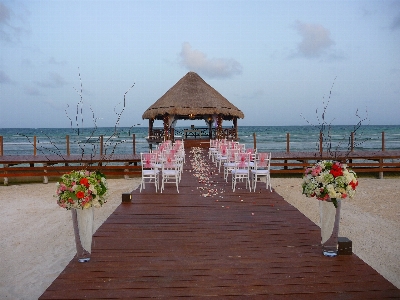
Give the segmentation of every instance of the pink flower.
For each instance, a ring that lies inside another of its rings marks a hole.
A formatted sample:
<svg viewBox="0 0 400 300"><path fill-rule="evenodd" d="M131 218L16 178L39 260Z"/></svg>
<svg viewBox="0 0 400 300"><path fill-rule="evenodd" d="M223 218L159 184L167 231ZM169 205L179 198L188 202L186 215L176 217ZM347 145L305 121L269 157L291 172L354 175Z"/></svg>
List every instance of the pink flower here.
<svg viewBox="0 0 400 300"><path fill-rule="evenodd" d="M319 166L316 166L313 170L312 168L311 175L315 177L319 175L322 170L323 169Z"/></svg>

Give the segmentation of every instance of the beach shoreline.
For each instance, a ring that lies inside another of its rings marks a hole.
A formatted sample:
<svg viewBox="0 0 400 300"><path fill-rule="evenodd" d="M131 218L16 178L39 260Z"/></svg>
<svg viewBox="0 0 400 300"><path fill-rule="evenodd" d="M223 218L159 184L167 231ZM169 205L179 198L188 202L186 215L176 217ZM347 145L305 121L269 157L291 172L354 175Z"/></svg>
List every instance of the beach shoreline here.
<svg viewBox="0 0 400 300"><path fill-rule="evenodd" d="M53 196L55 192L55 184L51 182L49 184L35 183L15 183L8 186L0 186L0 208L2 212L0 238L2 257L0 264L0 299L36 299L42 294L72 259L75 253L75 246L70 212L58 207ZM400 267L398 263L398 249L400 249L400 225L398 221L400 214L400 203L397 198L400 188L400 181L396 178L377 179L373 178L361 178L357 193L354 199L343 201L340 228L340 236L348 237L353 243L353 252L400 289ZM319 202L315 199L307 199L301 192L301 178L272 178L272 185L282 197L315 223L319 224ZM110 194L107 203L101 208L95 210L95 230L102 224L121 202L121 195L136 189L141 181L139 177L128 179L108 179Z"/></svg>

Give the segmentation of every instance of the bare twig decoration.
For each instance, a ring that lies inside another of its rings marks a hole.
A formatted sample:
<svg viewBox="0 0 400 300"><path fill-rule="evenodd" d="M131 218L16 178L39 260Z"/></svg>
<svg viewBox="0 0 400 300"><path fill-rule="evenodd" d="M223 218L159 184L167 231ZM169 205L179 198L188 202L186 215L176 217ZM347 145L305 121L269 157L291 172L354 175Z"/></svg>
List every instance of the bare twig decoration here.
<svg viewBox="0 0 400 300"><path fill-rule="evenodd" d="M303 119L310 125L319 129L320 137L316 144L316 150L320 152L321 157L323 153L321 147L326 150L327 154L332 157L337 158L339 151L347 141L345 156L347 158L352 150L352 146L359 146L369 139L362 140L353 144L352 143L351 137L343 137L337 144L335 148L333 147L332 140L332 122L336 119L332 119L329 123L326 119L327 112L329 104L331 100L332 93L335 82L337 77L335 77L330 90L329 95L327 100L325 100L325 95L323 98L323 109L320 117L318 108L316 109L316 113L318 125L314 125L309 121L302 115ZM367 117L363 118L359 115L358 108L355 114L358 120L357 124L354 127L352 133L354 136L361 126L364 121L368 120L368 113Z"/></svg>
<svg viewBox="0 0 400 300"><path fill-rule="evenodd" d="M94 139L95 133L98 129L97 123L98 117L97 119L91 106L89 108L92 115L92 120L94 125L87 138L83 139L81 138L81 134L83 134L84 114L83 105L84 107L83 94L83 85L80 70L78 73L80 83L79 89L73 87L79 96L79 100L76 106L75 116L71 118L68 112L70 106L68 103L65 112L65 113L70 122L71 128L78 138L76 142L80 151L80 155L83 159L89 144L90 153L89 153L91 160L98 154L97 145L100 139ZM126 107L126 97L129 91L136 85L134 84L124 93L123 102L123 109L118 113L115 106L114 108L117 118L114 128L114 132L107 139L104 144L105 146L105 154L107 154L107 146L112 146L111 152L107 155L111 157L115 152L116 147L126 141L120 141L113 144L112 139L115 137L119 137L118 127L123 113ZM47 160L51 160L47 156L49 152L60 157L65 160L64 156L59 148L53 140L46 133L42 132L46 137L50 143L51 147L35 146L37 150L41 152L45 156ZM26 137L29 143L33 145L34 144L28 136L21 134L22 136ZM107 156L103 155L102 160L107 160Z"/></svg>

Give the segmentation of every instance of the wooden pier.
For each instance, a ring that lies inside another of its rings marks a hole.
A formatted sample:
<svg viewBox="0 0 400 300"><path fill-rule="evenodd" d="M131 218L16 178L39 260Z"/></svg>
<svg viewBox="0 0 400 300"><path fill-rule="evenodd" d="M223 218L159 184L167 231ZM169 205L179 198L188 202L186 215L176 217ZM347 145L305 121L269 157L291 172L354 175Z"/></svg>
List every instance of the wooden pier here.
<svg viewBox="0 0 400 300"><path fill-rule="evenodd" d="M200 167L192 155L187 152L185 167L178 194L174 185L167 185L163 193L155 193L154 185L147 185L141 194L137 188L127 198L95 233L91 262L82 264L73 259L39 299L148 299L152 298L171 299L180 298L203 299L400 299L400 290L355 255L344 255L333 258L324 257L321 252L319 228L275 192L270 192L260 183L256 192L248 192L243 183L239 183L236 192L232 192L230 181L226 183L222 176L210 162ZM204 150L201 161L208 161Z"/></svg>

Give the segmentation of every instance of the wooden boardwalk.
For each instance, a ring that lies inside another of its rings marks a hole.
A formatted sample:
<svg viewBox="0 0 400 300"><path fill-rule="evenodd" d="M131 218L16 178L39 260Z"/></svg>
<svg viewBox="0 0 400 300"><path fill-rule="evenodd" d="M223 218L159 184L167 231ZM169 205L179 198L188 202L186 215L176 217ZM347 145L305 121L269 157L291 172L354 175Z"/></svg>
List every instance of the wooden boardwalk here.
<svg viewBox="0 0 400 300"><path fill-rule="evenodd" d="M345 255L334 258L324 257L321 253L319 228L276 193L267 191L264 185L259 185L256 192L247 192L242 182L235 193L204 157L200 160L187 152L184 174L177 193L174 184L167 185L164 193L155 193L154 186L149 186L141 193L137 190L133 191L131 203L122 203L94 235L94 244L91 262L82 264L72 260L39 299L140 299L159 298L166 299L179 298L202 299L400 299L400 290L393 285L355 255Z"/></svg>

